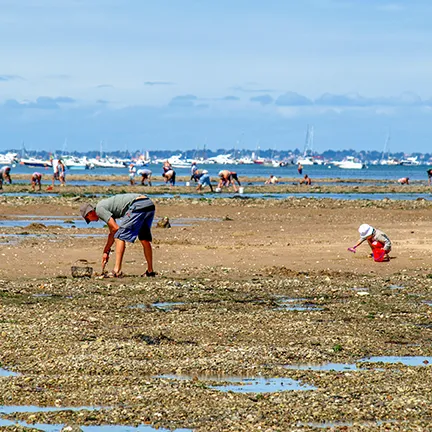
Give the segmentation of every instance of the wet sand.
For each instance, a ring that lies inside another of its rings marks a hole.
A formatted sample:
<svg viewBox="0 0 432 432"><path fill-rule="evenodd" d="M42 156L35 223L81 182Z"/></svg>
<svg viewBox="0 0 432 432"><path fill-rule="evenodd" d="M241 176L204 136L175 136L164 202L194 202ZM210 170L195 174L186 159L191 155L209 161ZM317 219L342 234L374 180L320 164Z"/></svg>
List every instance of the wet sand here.
<svg viewBox="0 0 432 432"><path fill-rule="evenodd" d="M0 378L0 405L80 406L89 405L111 408L94 412L64 412L10 415L32 423L105 424L149 424L173 429L183 427L199 431L316 430L309 423L332 421L349 422L338 430L430 430L432 426L432 366L368 365L361 371L311 371L287 369L284 365L355 362L371 355L432 356L432 307L425 302L432 300L431 258L429 240L432 235L432 204L427 201L338 201L323 199L252 200L232 199L205 200L197 199L156 199L157 217L190 219L192 225L153 230L157 279L140 278L145 268L140 244L127 247L123 271L129 276L122 279L71 279L70 267L81 260L98 271L104 237L75 238L73 234L105 234L107 228L35 227L0 228L0 242L15 240L1 235L26 232L35 236L20 235L16 244L1 244L0 277L0 366L18 372L20 376ZM3 221L21 215L77 217L82 197L4 197L0 197ZM318 389L258 394L221 392L211 387L213 377L254 376L293 378ZM384 230L393 239L392 261L376 264L368 256L366 244L354 255L345 250L357 241L357 228L364 221ZM300 311L280 310L280 297L300 299L313 307ZM157 301L181 303L168 311L150 306ZM158 379L160 374L189 375L192 380Z"/></svg>

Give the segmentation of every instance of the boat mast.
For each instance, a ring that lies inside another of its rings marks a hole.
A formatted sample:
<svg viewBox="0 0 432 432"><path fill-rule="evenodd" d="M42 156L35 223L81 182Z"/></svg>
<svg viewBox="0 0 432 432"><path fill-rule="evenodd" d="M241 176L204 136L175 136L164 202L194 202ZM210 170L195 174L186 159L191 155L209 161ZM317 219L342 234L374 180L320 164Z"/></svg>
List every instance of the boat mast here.
<svg viewBox="0 0 432 432"><path fill-rule="evenodd" d="M308 156L313 156L313 144L314 128L308 124L307 127L303 156L305 158Z"/></svg>
<svg viewBox="0 0 432 432"><path fill-rule="evenodd" d="M384 157L387 152L387 158L389 158L389 146L391 139L391 134L390 130L387 134L383 150L381 158L381 160L384 160Z"/></svg>

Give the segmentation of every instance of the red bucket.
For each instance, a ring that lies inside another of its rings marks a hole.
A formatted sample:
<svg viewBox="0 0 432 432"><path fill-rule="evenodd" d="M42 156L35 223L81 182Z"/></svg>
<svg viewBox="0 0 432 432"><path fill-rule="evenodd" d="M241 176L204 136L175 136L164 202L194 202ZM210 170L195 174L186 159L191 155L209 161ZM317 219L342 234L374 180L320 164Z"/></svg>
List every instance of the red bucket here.
<svg viewBox="0 0 432 432"><path fill-rule="evenodd" d="M373 257L375 262L383 262L387 260L386 257L386 252L384 249L380 248L374 248L373 251Z"/></svg>
<svg viewBox="0 0 432 432"><path fill-rule="evenodd" d="M382 249L384 245L384 244L378 241L375 241L371 243L370 242L372 249Z"/></svg>

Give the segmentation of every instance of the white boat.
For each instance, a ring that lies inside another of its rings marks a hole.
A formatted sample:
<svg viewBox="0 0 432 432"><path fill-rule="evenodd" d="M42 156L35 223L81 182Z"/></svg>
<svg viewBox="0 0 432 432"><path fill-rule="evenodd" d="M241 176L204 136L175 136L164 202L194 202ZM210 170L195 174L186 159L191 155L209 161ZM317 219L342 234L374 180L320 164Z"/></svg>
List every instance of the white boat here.
<svg viewBox="0 0 432 432"><path fill-rule="evenodd" d="M30 158L21 158L20 160L20 164L23 165L31 167L48 167L52 166L52 164L50 160L44 160L33 157L28 157Z"/></svg>
<svg viewBox="0 0 432 432"><path fill-rule="evenodd" d="M406 157L406 159L402 159L400 162L400 165L409 166L419 166L420 164L420 163L417 159L417 157Z"/></svg>
<svg viewBox="0 0 432 432"><path fill-rule="evenodd" d="M17 162L17 156L19 156L15 153L11 153L9 152L5 154L0 154L0 165L12 165Z"/></svg>
<svg viewBox="0 0 432 432"><path fill-rule="evenodd" d="M314 150L313 151L314 133L314 127L308 125L306 134L304 150L303 155L297 159L297 164L301 163L300 164L304 166L319 165L323 165L324 161L317 157L313 156Z"/></svg>
<svg viewBox="0 0 432 432"><path fill-rule="evenodd" d="M182 155L180 154L178 155L174 155L167 159L173 168L190 168L191 164L185 160L183 160L181 159Z"/></svg>
<svg viewBox="0 0 432 432"><path fill-rule="evenodd" d="M252 158L248 156L244 156L246 157L241 157L241 158L237 160L238 164L254 164L254 162Z"/></svg>
<svg viewBox="0 0 432 432"><path fill-rule="evenodd" d="M96 168L115 168L122 169L126 168L125 164L114 159L108 158L103 158L105 159L99 158L93 158L88 161Z"/></svg>
<svg viewBox="0 0 432 432"><path fill-rule="evenodd" d="M379 161L379 164L383 166L391 166L400 165L401 163L400 161L394 158L390 158L390 157L387 159L383 159Z"/></svg>
<svg viewBox="0 0 432 432"><path fill-rule="evenodd" d="M219 155L214 157L208 158L208 162L212 163L225 165L228 164L234 165L237 164L237 161L232 158L230 153L226 155Z"/></svg>
<svg viewBox="0 0 432 432"><path fill-rule="evenodd" d="M85 158L80 158L72 156L65 156L61 158L60 158L64 164L67 169L72 170L84 170L89 169L93 167L91 163L84 157Z"/></svg>
<svg viewBox="0 0 432 432"><path fill-rule="evenodd" d="M401 165L400 161L394 158L390 157L389 148L390 147L391 135L390 131L389 131L386 137L386 138L382 154L380 160L375 162L374 165L388 166Z"/></svg>
<svg viewBox="0 0 432 432"><path fill-rule="evenodd" d="M348 156L342 161L338 162L334 162L334 165L338 166L339 168L346 169L362 169L366 167L364 163L355 159L353 156Z"/></svg>
<svg viewBox="0 0 432 432"><path fill-rule="evenodd" d="M315 165L314 160L315 159L311 156L305 156L304 154L304 156L297 159L297 164L300 164L304 166L308 166Z"/></svg>

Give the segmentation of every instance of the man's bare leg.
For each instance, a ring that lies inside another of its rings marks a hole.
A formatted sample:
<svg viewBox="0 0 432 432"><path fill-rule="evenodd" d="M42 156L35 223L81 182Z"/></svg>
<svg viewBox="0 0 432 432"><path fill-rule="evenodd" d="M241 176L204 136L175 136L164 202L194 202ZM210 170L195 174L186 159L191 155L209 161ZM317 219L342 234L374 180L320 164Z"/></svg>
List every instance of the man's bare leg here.
<svg viewBox="0 0 432 432"><path fill-rule="evenodd" d="M116 258L115 265L113 271L116 274L120 273L122 265L122 262L126 246L125 241L119 239L115 239L115 246Z"/></svg>
<svg viewBox="0 0 432 432"><path fill-rule="evenodd" d="M148 272L153 272L153 261L152 246L150 241L144 240L140 240L142 244L146 261L147 262Z"/></svg>

